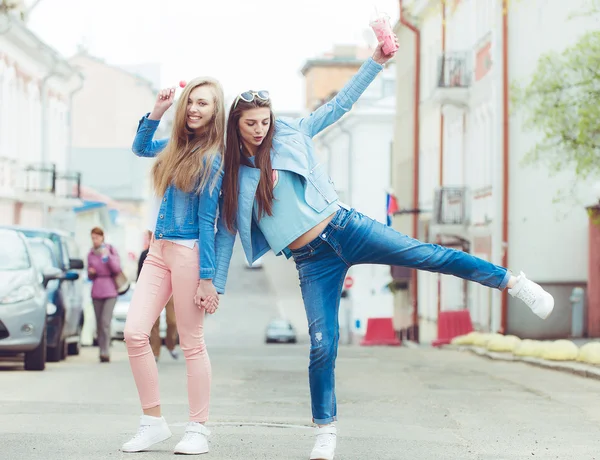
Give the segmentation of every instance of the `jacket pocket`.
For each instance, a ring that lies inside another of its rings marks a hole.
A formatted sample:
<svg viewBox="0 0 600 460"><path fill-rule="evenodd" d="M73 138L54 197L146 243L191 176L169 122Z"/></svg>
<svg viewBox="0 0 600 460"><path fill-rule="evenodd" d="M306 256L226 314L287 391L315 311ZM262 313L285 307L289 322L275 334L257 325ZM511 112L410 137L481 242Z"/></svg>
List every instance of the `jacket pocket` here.
<svg viewBox="0 0 600 460"><path fill-rule="evenodd" d="M174 189L173 212L173 222L176 228L182 228L186 223L190 205L189 203L190 199L188 194L178 189Z"/></svg>
<svg viewBox="0 0 600 460"><path fill-rule="evenodd" d="M327 175L323 164L317 163L309 171L305 198L307 202L315 211L319 212L323 211L326 207L337 199L337 195L328 175Z"/></svg>

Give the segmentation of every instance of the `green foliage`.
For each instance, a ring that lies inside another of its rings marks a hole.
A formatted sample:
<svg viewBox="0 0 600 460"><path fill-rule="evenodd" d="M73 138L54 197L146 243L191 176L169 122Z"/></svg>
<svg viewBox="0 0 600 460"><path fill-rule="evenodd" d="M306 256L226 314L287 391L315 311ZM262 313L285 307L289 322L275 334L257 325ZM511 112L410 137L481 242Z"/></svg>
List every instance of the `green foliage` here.
<svg viewBox="0 0 600 460"><path fill-rule="evenodd" d="M600 177L600 31L591 31L582 36L578 42L561 53L551 52L540 57L535 71L526 85L513 84L511 90L511 101L513 109L523 113L525 122L524 129L541 133L540 141L525 155L525 163L545 162L555 172L573 168L579 179L594 176Z"/></svg>

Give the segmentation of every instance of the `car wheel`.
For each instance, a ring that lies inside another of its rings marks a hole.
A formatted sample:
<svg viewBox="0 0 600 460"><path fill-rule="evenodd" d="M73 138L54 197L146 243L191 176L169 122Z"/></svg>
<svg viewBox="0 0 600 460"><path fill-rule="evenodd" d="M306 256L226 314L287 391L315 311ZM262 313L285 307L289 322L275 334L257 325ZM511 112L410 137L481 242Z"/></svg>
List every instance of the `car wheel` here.
<svg viewBox="0 0 600 460"><path fill-rule="evenodd" d="M65 357L65 352L64 354L65 347L65 343L64 339L59 341L58 345L55 347L48 347L47 352L47 362L58 362Z"/></svg>
<svg viewBox="0 0 600 460"><path fill-rule="evenodd" d="M83 317L82 317L79 324L77 332L77 341L72 343L68 343L68 350L67 348L68 355L78 355L80 354L81 344L81 336L83 325Z"/></svg>
<svg viewBox="0 0 600 460"><path fill-rule="evenodd" d="M66 360L68 356L68 345L66 341L67 340L63 341L62 351L61 356L61 360Z"/></svg>
<svg viewBox="0 0 600 460"><path fill-rule="evenodd" d="M289 343L295 344L296 342L297 344L297 340L298 339L294 338L290 340Z"/></svg>
<svg viewBox="0 0 600 460"><path fill-rule="evenodd" d="M68 344L68 355L79 355L81 346L79 340L77 342L71 343Z"/></svg>
<svg viewBox="0 0 600 460"><path fill-rule="evenodd" d="M46 332L45 327L44 329L41 340L37 347L33 350L29 352L25 353L25 359L24 363L25 367L25 370L35 370L40 371L45 369L47 347Z"/></svg>

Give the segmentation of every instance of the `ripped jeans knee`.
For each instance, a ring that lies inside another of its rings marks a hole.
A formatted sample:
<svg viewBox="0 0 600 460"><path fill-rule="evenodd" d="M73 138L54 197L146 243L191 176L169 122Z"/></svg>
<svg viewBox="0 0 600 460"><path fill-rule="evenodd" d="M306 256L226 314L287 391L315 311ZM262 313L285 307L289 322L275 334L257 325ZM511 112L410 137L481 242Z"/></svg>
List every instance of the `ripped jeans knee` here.
<svg viewBox="0 0 600 460"><path fill-rule="evenodd" d="M338 338L337 335L327 335L321 331L311 332L310 367L315 367L320 368L329 366L334 367L335 360L337 355L337 342Z"/></svg>

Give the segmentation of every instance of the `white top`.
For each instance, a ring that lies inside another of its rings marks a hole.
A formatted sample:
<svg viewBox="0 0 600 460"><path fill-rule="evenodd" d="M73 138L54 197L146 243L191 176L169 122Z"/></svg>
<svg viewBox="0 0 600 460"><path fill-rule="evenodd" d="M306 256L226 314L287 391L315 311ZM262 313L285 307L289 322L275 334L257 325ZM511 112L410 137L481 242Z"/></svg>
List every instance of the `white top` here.
<svg viewBox="0 0 600 460"><path fill-rule="evenodd" d="M156 229L156 225L161 204L161 198L154 196L153 205L150 214L148 224L148 229L154 234ZM170 241L174 243L182 245L191 249L198 243L198 239L169 239L165 238L166 241Z"/></svg>

